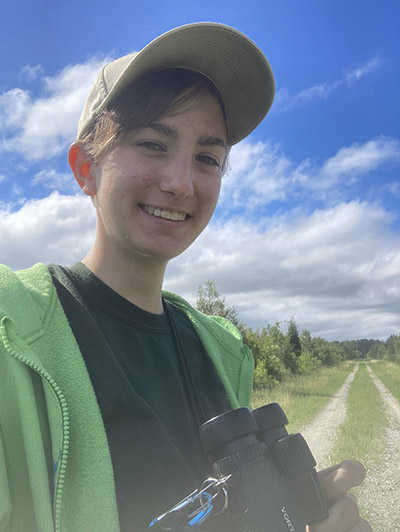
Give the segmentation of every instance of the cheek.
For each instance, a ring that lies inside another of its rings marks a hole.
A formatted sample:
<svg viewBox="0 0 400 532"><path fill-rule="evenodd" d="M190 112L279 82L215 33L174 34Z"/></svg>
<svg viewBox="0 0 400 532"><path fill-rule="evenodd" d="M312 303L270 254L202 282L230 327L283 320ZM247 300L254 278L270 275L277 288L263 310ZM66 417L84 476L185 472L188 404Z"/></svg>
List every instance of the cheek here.
<svg viewBox="0 0 400 532"><path fill-rule="evenodd" d="M203 214L209 218L213 215L215 209L218 201L221 185L221 181L217 180L207 184L209 186L205 186L202 191L202 206Z"/></svg>
<svg viewBox="0 0 400 532"><path fill-rule="evenodd" d="M213 182L212 185L209 190L209 201L213 206L214 209L216 205L217 204L221 188L221 180L219 177L219 179Z"/></svg>

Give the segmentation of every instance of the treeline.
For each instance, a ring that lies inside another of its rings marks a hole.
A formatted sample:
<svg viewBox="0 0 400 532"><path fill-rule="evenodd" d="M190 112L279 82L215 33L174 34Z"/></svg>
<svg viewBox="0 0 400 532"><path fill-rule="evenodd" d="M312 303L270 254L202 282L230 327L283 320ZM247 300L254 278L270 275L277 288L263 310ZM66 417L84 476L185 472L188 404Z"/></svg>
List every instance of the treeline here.
<svg viewBox="0 0 400 532"><path fill-rule="evenodd" d="M334 366L346 360L365 359L386 359L400 364L400 335L392 335L385 341L364 339L339 342L335 341L331 342L319 337L312 337L308 330L304 329L299 332L294 320L283 324L279 322L256 329L243 324L238 318L237 312L233 306L227 304L224 297L219 293L213 281L207 281L199 287L195 306L205 314L223 316L233 322L241 332L245 343L252 350L255 360L254 388L260 388L271 387L282 381L285 376L296 374L305 375L313 373L322 366Z"/></svg>
<svg viewBox="0 0 400 532"><path fill-rule="evenodd" d="M383 359L400 364L400 335L395 335L393 334L385 341L370 339L351 340L339 342L333 342L341 346L345 351L347 359Z"/></svg>

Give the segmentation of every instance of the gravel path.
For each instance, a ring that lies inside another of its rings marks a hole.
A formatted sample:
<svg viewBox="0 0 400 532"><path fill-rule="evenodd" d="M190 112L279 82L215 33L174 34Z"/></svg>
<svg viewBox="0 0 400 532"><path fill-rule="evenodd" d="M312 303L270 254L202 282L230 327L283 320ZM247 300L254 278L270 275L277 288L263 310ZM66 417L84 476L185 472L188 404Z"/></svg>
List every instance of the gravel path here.
<svg viewBox="0 0 400 532"><path fill-rule="evenodd" d="M365 517L373 520L374 532L400 532L400 404L390 393L380 380L376 376L367 364L368 370L381 396L386 408L390 425L386 430L386 447L379 466L370 470L358 494L360 506L364 509ZM311 449L317 462L318 470L330 465L327 461L333 445L338 427L345 419L346 415L348 391L358 369L358 364L331 401L312 423L301 430Z"/></svg>
<svg viewBox="0 0 400 532"><path fill-rule="evenodd" d="M369 366L366 366L381 396L386 408L390 424L386 431L386 447L379 466L369 471L359 495L359 500L361 507L369 509L366 513L370 512L370 516L374 518L374 532L400 532L400 404L375 375ZM377 522L382 524L375 524Z"/></svg>
<svg viewBox="0 0 400 532"><path fill-rule="evenodd" d="M317 468L321 469L329 466L328 462L328 458L333 446L337 430L345 419L347 407L347 399L350 386L358 369L358 363L352 372L347 378L345 382L332 399L311 424L302 429L301 432L311 449L317 464Z"/></svg>

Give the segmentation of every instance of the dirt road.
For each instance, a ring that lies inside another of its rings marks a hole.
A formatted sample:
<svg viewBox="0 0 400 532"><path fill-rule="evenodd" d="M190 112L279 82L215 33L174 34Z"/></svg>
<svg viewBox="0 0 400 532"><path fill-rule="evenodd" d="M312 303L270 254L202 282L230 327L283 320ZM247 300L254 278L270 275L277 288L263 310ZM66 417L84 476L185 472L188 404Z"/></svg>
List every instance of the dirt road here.
<svg viewBox="0 0 400 532"><path fill-rule="evenodd" d="M368 370L381 396L386 408L390 422L385 434L386 444L384 453L378 466L370 470L358 496L364 515L374 523L374 532L400 532L400 404L390 393L380 380L376 376L367 364ZM310 425L301 430L311 448L317 462L319 469L329 465L327 461L335 440L335 436L339 427L346 417L348 392L358 369L357 365L344 384L325 408Z"/></svg>
<svg viewBox="0 0 400 532"><path fill-rule="evenodd" d="M359 366L357 364L352 372L347 378L343 385L328 404L314 420L311 424L302 429L301 432L310 446L316 461L318 469L330 466L327 462L334 443L337 430L345 419L346 415L348 393L352 382Z"/></svg>
<svg viewBox="0 0 400 532"><path fill-rule="evenodd" d="M370 470L359 495L359 500L362 507L366 509L367 517L371 515L378 524L375 528L375 532L400 532L400 404L375 375L369 366L366 366L379 392L386 408L390 424L386 431L386 444L384 453L379 467Z"/></svg>

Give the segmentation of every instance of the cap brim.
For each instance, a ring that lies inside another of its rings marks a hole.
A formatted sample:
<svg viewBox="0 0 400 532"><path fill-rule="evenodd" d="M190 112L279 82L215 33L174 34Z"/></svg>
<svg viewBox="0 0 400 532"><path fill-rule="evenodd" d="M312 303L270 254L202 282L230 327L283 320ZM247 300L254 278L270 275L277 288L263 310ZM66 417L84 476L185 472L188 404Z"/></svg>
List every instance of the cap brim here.
<svg viewBox="0 0 400 532"><path fill-rule="evenodd" d="M213 82L220 93L224 104L227 121L229 143L234 145L248 135L263 119L271 107L275 91L275 85L272 70L267 59L257 46L246 36L233 28L221 24L204 22L178 27L156 38L132 58L103 101L96 114L118 96L122 89L148 71L170 68L184 68L194 70L206 76Z"/></svg>

